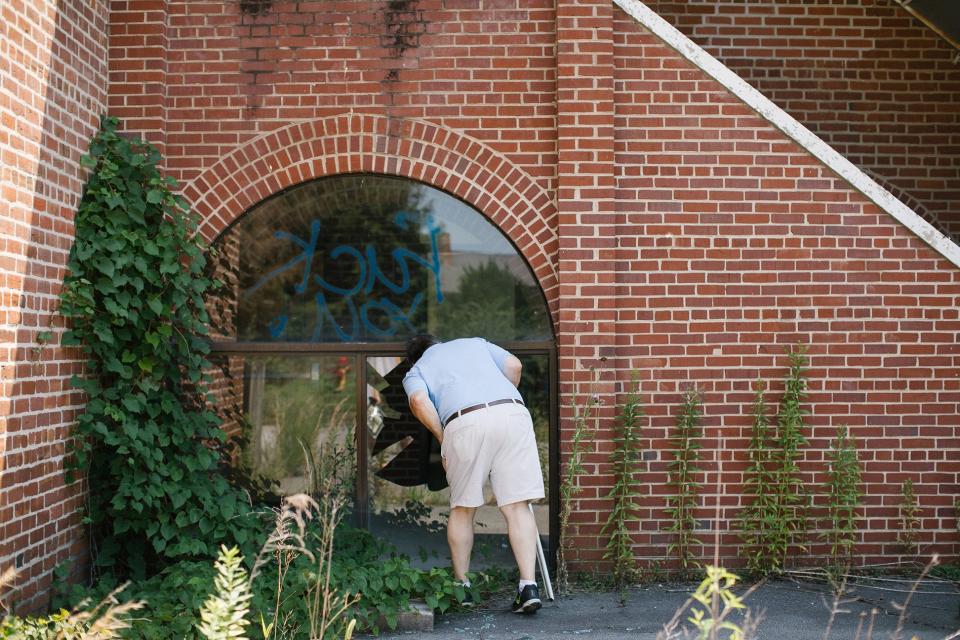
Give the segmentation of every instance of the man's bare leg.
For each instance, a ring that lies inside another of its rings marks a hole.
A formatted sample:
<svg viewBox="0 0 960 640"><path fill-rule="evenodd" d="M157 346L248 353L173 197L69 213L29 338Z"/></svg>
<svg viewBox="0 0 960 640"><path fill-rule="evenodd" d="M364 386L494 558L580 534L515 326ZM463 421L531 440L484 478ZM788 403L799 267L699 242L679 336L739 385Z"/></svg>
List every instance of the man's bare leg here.
<svg viewBox="0 0 960 640"><path fill-rule="evenodd" d="M447 536L450 549L454 576L456 580L463 582L467 579L466 574L469 570L474 536L474 520L476 508L459 506L451 508L448 523L448 532Z"/></svg>
<svg viewBox="0 0 960 640"><path fill-rule="evenodd" d="M521 580L535 582L536 545L537 528L533 513L530 510L526 501L522 501L501 506L500 509L507 523L509 540L517 562Z"/></svg>

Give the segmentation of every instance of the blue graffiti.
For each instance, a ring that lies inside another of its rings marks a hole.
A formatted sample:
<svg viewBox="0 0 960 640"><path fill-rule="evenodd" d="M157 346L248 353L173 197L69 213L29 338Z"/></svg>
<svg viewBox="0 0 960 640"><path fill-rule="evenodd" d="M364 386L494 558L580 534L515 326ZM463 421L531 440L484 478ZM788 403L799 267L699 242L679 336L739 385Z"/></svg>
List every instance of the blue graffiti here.
<svg viewBox="0 0 960 640"><path fill-rule="evenodd" d="M248 297L279 276L293 269L298 269L300 276L294 287L295 296L305 296L311 291L316 313L311 337L313 341L322 341L325 327L330 327L339 340L345 342L358 341L364 332L372 337L386 339L396 336L398 332L411 333L417 331L412 320L424 299L425 292L418 292L402 307L389 294L400 296L409 293L412 285L411 268L419 266L434 275L434 296L438 303L443 302L438 236L442 228L431 215L424 220L430 239L430 255L424 257L404 247L394 248L389 254L399 278L392 281L381 267L381 261L376 247L368 243L362 249L348 245L339 245L329 251L327 258L333 264L345 259L355 262L356 281L339 285L327 281L313 270L320 239L321 221L312 221L308 240L284 231L275 232L273 237L292 243L300 252L282 265L268 272L242 295ZM281 312L267 323L267 331L272 339L282 339L289 326L289 313ZM401 230L409 229L411 224L420 225L419 219L406 212L396 213L393 223ZM375 290L385 290L387 295L371 297ZM336 318L331 308L332 303L340 309Z"/></svg>

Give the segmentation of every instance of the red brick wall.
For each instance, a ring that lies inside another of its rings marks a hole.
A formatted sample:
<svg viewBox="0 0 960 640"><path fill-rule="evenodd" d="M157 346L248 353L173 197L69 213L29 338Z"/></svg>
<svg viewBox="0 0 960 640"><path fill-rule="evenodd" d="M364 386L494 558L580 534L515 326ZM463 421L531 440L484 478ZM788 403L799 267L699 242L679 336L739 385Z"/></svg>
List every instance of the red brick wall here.
<svg viewBox="0 0 960 640"><path fill-rule="evenodd" d="M592 563L601 557L613 415L632 370L638 371L653 425L645 433L654 454L638 485L645 493L635 552L644 559L664 557L665 437L682 390L692 383L703 389L706 415L704 521L723 495L723 559L732 564L736 543L728 528L739 502L752 379L782 377L785 347L798 341L810 344L812 446L802 467L811 481L819 480L824 448L836 425L849 424L863 446L869 497L860 559L897 556L893 542L899 483L913 473L923 504L925 550L949 551L955 543L953 496L960 492L958 352L960 272L830 171L607 2L484 0L204 2L129 0L111 3L110 106L134 130L165 147L167 167L203 219L202 232L211 239L255 203L287 186L328 174L368 171L407 176L443 188L477 207L512 238L540 280L555 318L560 356L562 439L568 439L572 426L568 404L574 395L595 391L603 402L603 423L574 519L577 561ZM70 412L39 405L22 391L36 434L62 433ZM10 336L9 359L27 363L31 336ZM52 546L55 535L31 525L36 539L9 549ZM3 502L7 521L19 528L33 516L14 514ZM723 475L718 486L713 453L723 451ZM74 106L89 109L86 133L91 133L95 101ZM23 215L35 215L29 190L24 193ZM20 490L33 497L40 487L31 481ZM43 274L58 281L62 272L44 266ZM591 366L599 373L596 388L589 382Z"/></svg>
<svg viewBox="0 0 960 640"><path fill-rule="evenodd" d="M378 114L396 118L425 118L482 141L530 174L549 183L555 172L555 110L553 96L555 79L553 2L543 0L529 2L416 0L340 2L264 2L269 9L261 14L243 13L240 2L190 2L168 1L165 130L173 176L186 182L244 142L293 121L354 112Z"/></svg>
<svg viewBox="0 0 960 640"><path fill-rule="evenodd" d="M0 98L0 289L0 385L0 570L15 565L20 574L13 600L25 608L44 606L53 567L68 560L76 575L84 571L85 544L78 511L84 505L79 486L64 487L63 475L65 440L81 399L69 386L69 377L80 369L75 354L58 348L61 322L54 313L72 239L73 221L85 175L78 164L105 106L107 2L9 1L0 10ZM54 338L42 346L36 338L41 331L52 331Z"/></svg>
<svg viewBox="0 0 960 640"><path fill-rule="evenodd" d="M957 51L929 28L891 0L651 0L646 4L860 167L872 172L889 190L927 218L938 220L956 237L960 237L960 105L955 98L960 91L960 67L952 61Z"/></svg>
<svg viewBox="0 0 960 640"><path fill-rule="evenodd" d="M732 564L736 542L728 527L739 506L753 380L760 376L775 382L770 401L777 401L788 344L810 344L812 446L802 466L809 481L820 481L824 450L837 425L849 423L864 449L869 507L859 556L863 561L898 555L893 543L900 482L913 473L924 508L925 550L949 551L955 540L952 498L958 487L958 300L960 272L721 88L606 2L560 1L555 5L501 1L450 3L412 0L404 3L261 3L266 11L250 15L233 3L168 3L163 21L166 51L162 127L151 120L142 129L164 132L168 166L203 219L202 230L210 239L262 198L306 179L343 172L376 171L420 179L454 193L483 211L515 241L544 286L558 329L564 441L572 430L569 402L574 393L595 392L604 403L601 433L574 519L578 559L593 563L603 554L599 529L605 517L612 418L631 371L638 371L653 423L647 434L653 460L638 484L646 492L636 551L643 558L664 557L666 434L683 389L694 383L704 391L706 424L703 521L713 516L717 493L723 496L722 557ZM130 74L110 99L131 106L139 94ZM724 467L719 491L714 459L721 431ZM116 16L127 29L142 22L127 13ZM599 384L589 383L591 366L598 370Z"/></svg>
<svg viewBox="0 0 960 640"><path fill-rule="evenodd" d="M895 542L901 482L912 477L921 499L924 534L923 552L955 553L957 540L954 498L960 491L960 351L958 347L960 271L724 90L624 14L618 12L615 25L616 181L616 298L617 353L603 374L625 385L636 370L652 422L646 443L655 457L637 483L644 494L641 527L636 538L638 555L661 558L672 538L661 532L669 524L663 511L669 453L668 435L684 390L696 385L704 398L704 488L698 520L708 521L698 537L712 544L716 500L721 499L721 558L728 558L738 539L731 526L740 508L754 379L774 381L770 402L778 400L786 367L785 348L798 343L810 345L809 448L801 465L806 485L812 488L824 480L825 450L839 425L849 425L861 448L866 509L856 556L870 563L902 554ZM588 505L597 510L578 547L600 546L603 540L593 538L605 516L603 500ZM599 478L608 471L602 456L592 457ZM812 545L813 555L825 553L824 545ZM599 481L598 498L610 485ZM718 483L717 458L724 464Z"/></svg>
<svg viewBox="0 0 960 640"><path fill-rule="evenodd" d="M601 0L559 0L557 16L558 50L558 217L560 308L557 331L561 400L560 442L569 443L574 429L572 395L595 395L604 430L599 436L598 453L590 457L584 481L590 485L580 495L571 518L574 548L566 555L572 562L597 562L603 554L599 539L599 520L610 505L598 499L609 492L611 477L587 478L600 470L596 465L610 452L610 426L616 410L615 379L611 374L592 381L591 368L612 366L618 350L616 255L617 240L615 190L615 110L614 77L615 60L612 3Z"/></svg>

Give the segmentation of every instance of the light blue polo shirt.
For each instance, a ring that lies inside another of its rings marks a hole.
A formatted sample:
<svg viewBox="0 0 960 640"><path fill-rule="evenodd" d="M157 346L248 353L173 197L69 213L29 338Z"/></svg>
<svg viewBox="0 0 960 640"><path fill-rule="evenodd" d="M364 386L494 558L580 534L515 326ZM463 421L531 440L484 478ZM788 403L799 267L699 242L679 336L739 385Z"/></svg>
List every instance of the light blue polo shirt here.
<svg viewBox="0 0 960 640"><path fill-rule="evenodd" d="M465 407L508 398L521 399L519 392L505 376L503 372L509 352L480 338L455 339L429 347L404 377L403 385L409 399L418 389L425 391L436 408L443 424L451 414Z"/></svg>

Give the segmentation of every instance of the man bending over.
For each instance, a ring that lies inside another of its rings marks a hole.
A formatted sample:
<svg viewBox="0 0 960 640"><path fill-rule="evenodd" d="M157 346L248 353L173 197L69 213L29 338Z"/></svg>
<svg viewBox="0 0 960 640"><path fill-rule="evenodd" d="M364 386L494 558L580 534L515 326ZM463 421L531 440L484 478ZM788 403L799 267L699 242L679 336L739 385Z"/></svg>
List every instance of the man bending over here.
<svg viewBox="0 0 960 640"><path fill-rule="evenodd" d="M483 486L488 476L508 530L509 540L519 568L520 580L512 608L514 613L534 613L542 606L534 575L536 558L536 524L527 502L543 498L545 494L531 417L517 389L521 374L521 362L507 351L480 338L459 339L442 343L432 335L420 334L407 341L407 356L412 366L403 381L412 412L441 443L441 455L450 490L451 508L448 525L448 539L455 578L469 587L467 576L472 552L475 510L484 503Z"/></svg>

